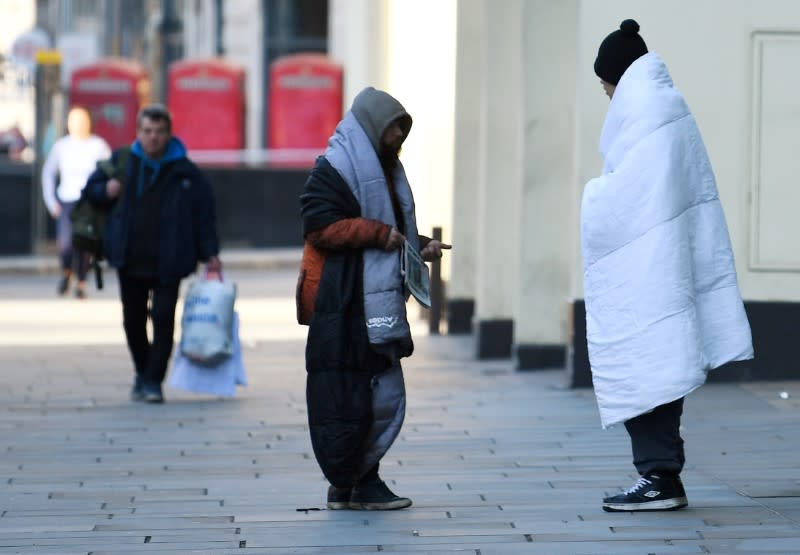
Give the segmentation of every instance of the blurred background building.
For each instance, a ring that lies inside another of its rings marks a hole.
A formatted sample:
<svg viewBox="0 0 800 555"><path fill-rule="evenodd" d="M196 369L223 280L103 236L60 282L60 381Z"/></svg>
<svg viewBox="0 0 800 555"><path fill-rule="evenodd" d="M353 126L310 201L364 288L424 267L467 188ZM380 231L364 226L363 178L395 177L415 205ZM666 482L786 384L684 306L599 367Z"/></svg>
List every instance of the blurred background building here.
<svg viewBox="0 0 800 555"><path fill-rule="evenodd" d="M636 18L649 47L662 55L694 113L707 144L729 224L742 290L753 326L759 363L717 374L734 378L800 376L800 365L792 355L794 322L800 317L800 232L791 213L798 202L796 145L800 103L793 64L800 55L800 3L793 0L675 0L668 2L630 0L97 0L3 0L0 130L16 126L26 141L42 150L63 124L64 107L77 101L94 104L94 116L113 144L133 139L130 117L139 103L155 100L167 103L176 115L176 131L212 175L219 200L221 233L226 246L291 246L300 244L297 198L308 168L353 97L367 84L383 88L401 100L415 120L402 157L415 191L421 230L439 226L454 247L443 268L447 287L445 332L474 334L477 358L510 357L523 369L565 367L570 385L588 385L579 242L579 203L584 183L601 171L598 141L608 102L592 69L599 42L625 18ZM59 88L47 92L35 86L36 50L55 51ZM46 238L38 189L28 189L31 233L23 250L36 251Z"/></svg>
<svg viewBox="0 0 800 555"><path fill-rule="evenodd" d="M21 155L24 146L19 137L29 138L33 136L34 128L33 101L33 83L32 79L35 62L33 57L36 49L49 46L48 37L43 33L33 33L35 22L35 6L31 0L8 0L2 4L3 16L0 20L0 156Z"/></svg>

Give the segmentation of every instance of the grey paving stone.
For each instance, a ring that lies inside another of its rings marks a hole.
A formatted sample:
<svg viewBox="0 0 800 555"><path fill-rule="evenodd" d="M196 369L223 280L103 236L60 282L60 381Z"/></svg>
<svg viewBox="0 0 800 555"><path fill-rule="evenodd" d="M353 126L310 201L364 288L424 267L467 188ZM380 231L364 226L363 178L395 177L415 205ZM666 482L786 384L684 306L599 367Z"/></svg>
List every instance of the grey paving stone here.
<svg viewBox="0 0 800 555"><path fill-rule="evenodd" d="M192 529L206 529L211 526L223 529L231 529L231 525L234 521L234 517L226 515L214 516L193 516L189 515L183 516L157 517L141 516L115 515L115 517L95 525L93 529L97 531L157 530Z"/></svg>
<svg viewBox="0 0 800 555"><path fill-rule="evenodd" d="M29 548L23 547L0 547L0 554L12 554L25 555L43 553L51 553L61 555L86 555L86 548L77 546L73 547L61 546L34 546Z"/></svg>
<svg viewBox="0 0 800 555"><path fill-rule="evenodd" d="M800 530L795 523L789 522L776 522L768 524L763 524L729 525L714 527L707 527L700 530L704 539L745 539L760 538L768 540L790 538L796 538L798 541L797 545L800 546Z"/></svg>
<svg viewBox="0 0 800 555"><path fill-rule="evenodd" d="M672 513L604 513L599 505L602 496L630 485L636 478L624 427L601 431L594 396L590 390L566 390L561 372L516 372L511 361L469 361L472 338L416 336L416 354L404 363L408 396L406 421L400 437L381 464L381 474L396 492L413 497L414 507L400 512L325 511L326 482L317 467L308 437L302 340L271 341L268 327L248 338L245 358L251 385L229 401L166 389L167 403L157 407L127 401L132 376L128 352L123 344L41 346L0 348L0 367L6 369L0 389L0 553L211 553L348 554L363 553L586 554L800 553L800 495L796 473L800 452L799 406L776 402L771 384L709 385L688 396L683 423L688 459L683 475L690 501L689 509ZM113 327L119 333L119 306L111 312L89 300L76 327L94 330ZM236 300L243 314L260 304L262 273L239 273L248 294ZM290 307L295 275L289 272L265 278L271 289L283 291ZM19 286L0 277L0 311L4 310L4 286ZM293 328L293 314L275 315L287 329ZM49 296L52 284L43 282L42 291Z"/></svg>
<svg viewBox="0 0 800 555"><path fill-rule="evenodd" d="M505 555L611 555L696 555L706 552L701 543L685 541L667 542L653 541L649 542L629 541L599 542L595 541L583 542L568 541L562 542L542 542L534 541L527 544L504 544L487 546L478 544L475 551L480 550L480 554Z"/></svg>
<svg viewBox="0 0 800 555"><path fill-rule="evenodd" d="M260 548L265 547L297 547L344 546L348 545L365 546L401 545L406 546L422 545L431 546L441 546L469 548L476 544L518 543L523 544L529 542L523 534L478 534L419 537L414 535L412 529L403 534L391 531L374 534L368 530L359 533L357 538L353 535L339 536L329 531L320 535L309 531L301 537L295 536L277 536L273 534L262 538L257 536L247 540L248 547Z"/></svg>
<svg viewBox="0 0 800 555"><path fill-rule="evenodd" d="M798 552L798 544L800 541L800 535L793 538L761 539L751 539L739 540L735 539L721 540L707 540L702 543L709 553L729 554L790 555L796 555Z"/></svg>

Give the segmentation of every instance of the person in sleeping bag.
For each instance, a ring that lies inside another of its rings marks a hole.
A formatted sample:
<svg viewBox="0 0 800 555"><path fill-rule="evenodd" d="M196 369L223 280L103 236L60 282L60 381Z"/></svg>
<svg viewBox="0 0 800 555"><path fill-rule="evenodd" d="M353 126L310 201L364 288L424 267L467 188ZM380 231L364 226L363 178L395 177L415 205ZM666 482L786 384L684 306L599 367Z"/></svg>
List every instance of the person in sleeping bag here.
<svg viewBox="0 0 800 555"><path fill-rule="evenodd" d="M633 463L640 477L630 488L602 500L604 511L639 511L679 509L689 504L680 477L685 460L680 428L684 397L704 383L709 371L729 362L753 358L751 331L740 294L730 240L711 165L699 129L681 93L675 89L664 61L655 52L649 52L634 20L626 20L601 42L594 67L610 102L599 142L604 162L602 175L586 183L581 206L581 236L589 355L594 386L603 428L623 422L631 438Z"/></svg>
<svg viewBox="0 0 800 555"><path fill-rule="evenodd" d="M400 359L412 355L413 344L406 314L406 295L401 269L401 247L406 243L428 261L439 259L449 245L418 235L412 191L398 155L412 125L412 118L395 98L370 86L359 93L330 138L325 154L317 159L300 198L305 245L297 287L298 323L309 326L306 348L307 400L310 437L316 458L329 484L327 500L328 509L382 510L401 509L412 505L412 500L395 495L378 475L379 463L399 433L405 414L405 389Z"/></svg>

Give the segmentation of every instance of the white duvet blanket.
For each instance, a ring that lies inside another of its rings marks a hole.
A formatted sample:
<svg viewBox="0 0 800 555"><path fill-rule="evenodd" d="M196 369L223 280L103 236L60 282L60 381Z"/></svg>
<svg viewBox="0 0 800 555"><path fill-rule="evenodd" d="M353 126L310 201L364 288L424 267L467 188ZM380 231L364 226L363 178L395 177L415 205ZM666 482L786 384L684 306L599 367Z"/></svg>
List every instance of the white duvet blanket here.
<svg viewBox="0 0 800 555"><path fill-rule="evenodd" d="M704 383L708 371L727 362L753 358L750 329L740 295L729 236L710 163L698 127L680 93L674 88L666 67L658 55L650 52L632 64L621 79L612 98L599 144L605 161L603 175L588 182L583 193L581 225L588 345L594 385L603 428L622 422L684 396Z"/></svg>

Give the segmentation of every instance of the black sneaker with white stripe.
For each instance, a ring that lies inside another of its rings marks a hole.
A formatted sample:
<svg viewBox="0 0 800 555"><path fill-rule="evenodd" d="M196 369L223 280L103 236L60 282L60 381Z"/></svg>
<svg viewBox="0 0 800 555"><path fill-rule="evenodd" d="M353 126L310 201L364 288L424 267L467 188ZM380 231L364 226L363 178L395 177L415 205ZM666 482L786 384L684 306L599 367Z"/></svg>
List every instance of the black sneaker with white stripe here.
<svg viewBox="0 0 800 555"><path fill-rule="evenodd" d="M352 488L338 488L332 485L330 485L328 489L327 500L327 508L330 510L336 510L349 509Z"/></svg>
<svg viewBox="0 0 800 555"><path fill-rule="evenodd" d="M412 505L412 501L408 498L400 497L393 493L383 481L379 479L371 482L356 485L352 490L348 508L355 510L393 510L406 508Z"/></svg>
<svg viewBox="0 0 800 555"><path fill-rule="evenodd" d="M651 473L642 477L630 488L617 495L604 498L603 503L603 509L610 512L629 511L663 511L680 509L686 507L688 503L684 488L679 476Z"/></svg>

